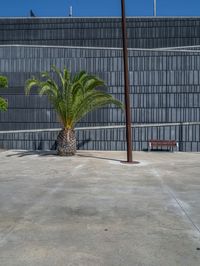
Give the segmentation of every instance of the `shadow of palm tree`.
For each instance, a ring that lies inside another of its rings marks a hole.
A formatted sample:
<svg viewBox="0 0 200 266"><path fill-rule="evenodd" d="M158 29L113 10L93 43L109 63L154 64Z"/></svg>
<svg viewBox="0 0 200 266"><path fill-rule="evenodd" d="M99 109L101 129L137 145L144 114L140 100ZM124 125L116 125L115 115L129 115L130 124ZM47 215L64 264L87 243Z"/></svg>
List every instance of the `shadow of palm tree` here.
<svg viewBox="0 0 200 266"><path fill-rule="evenodd" d="M77 151L78 150L83 147L85 147L83 146L91 141L91 139L87 139L85 140L84 140L78 143L77 147Z"/></svg>
<svg viewBox="0 0 200 266"><path fill-rule="evenodd" d="M14 153L6 155L6 157L12 157L16 156L20 157L31 156L35 155L44 157L45 156L58 156L56 151L50 150L52 151L18 151ZM87 151L84 151L84 154L79 151L78 150L75 156L79 157L95 159L104 160L120 162L122 161L120 159L116 159L108 157L104 157L92 154L88 152L90 154L87 154Z"/></svg>
<svg viewBox="0 0 200 266"><path fill-rule="evenodd" d="M120 162L123 160L119 159L115 159L107 157L103 157L89 154L90 155L77 153L76 156L81 157L91 158L103 160L107 160L112 161Z"/></svg>
<svg viewBox="0 0 200 266"><path fill-rule="evenodd" d="M54 156L56 155L56 151L19 151L13 154L9 154L5 156L7 157L11 157L16 156L21 157L34 155L43 156Z"/></svg>

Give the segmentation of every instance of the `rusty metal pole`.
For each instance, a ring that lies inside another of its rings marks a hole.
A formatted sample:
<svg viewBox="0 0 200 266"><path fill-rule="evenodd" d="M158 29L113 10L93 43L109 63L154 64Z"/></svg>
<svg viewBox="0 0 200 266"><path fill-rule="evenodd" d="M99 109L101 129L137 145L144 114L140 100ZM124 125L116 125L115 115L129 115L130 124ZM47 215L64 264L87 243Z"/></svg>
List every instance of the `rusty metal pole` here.
<svg viewBox="0 0 200 266"><path fill-rule="evenodd" d="M125 0L121 0L122 21L122 25L123 45L123 49L124 69L124 73L125 93L125 102L126 122L126 129L127 149L127 163L133 163L132 158L132 137L131 118L130 100L129 89L129 79L128 60L128 55L127 36L126 24L125 7Z"/></svg>

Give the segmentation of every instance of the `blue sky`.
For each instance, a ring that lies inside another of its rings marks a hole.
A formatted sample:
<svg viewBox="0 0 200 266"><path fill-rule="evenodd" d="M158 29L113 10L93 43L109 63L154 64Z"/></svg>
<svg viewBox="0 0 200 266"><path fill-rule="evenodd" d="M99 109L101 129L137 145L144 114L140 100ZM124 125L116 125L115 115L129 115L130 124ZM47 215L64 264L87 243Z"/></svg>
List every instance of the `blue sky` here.
<svg viewBox="0 0 200 266"><path fill-rule="evenodd" d="M73 4L73 10L74 16L120 16L120 6L121 0L1 0L0 12L0 16L26 16L29 14L29 10L33 8L33 10L37 16L66 16L68 13L68 7ZM157 16L200 16L200 0L157 0ZM151 16L153 13L153 0L126 0L127 14L129 16Z"/></svg>

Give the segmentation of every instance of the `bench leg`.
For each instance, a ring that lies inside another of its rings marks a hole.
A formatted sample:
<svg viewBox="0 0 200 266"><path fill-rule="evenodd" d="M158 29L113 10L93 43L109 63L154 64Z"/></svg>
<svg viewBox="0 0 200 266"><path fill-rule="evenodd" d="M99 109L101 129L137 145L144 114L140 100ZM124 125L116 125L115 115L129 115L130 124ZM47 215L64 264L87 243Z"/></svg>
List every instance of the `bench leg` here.
<svg viewBox="0 0 200 266"><path fill-rule="evenodd" d="M178 153L179 149L179 143L177 141L176 146L177 149L176 149Z"/></svg>
<svg viewBox="0 0 200 266"><path fill-rule="evenodd" d="M148 146L148 152L151 151L151 143L149 143Z"/></svg>

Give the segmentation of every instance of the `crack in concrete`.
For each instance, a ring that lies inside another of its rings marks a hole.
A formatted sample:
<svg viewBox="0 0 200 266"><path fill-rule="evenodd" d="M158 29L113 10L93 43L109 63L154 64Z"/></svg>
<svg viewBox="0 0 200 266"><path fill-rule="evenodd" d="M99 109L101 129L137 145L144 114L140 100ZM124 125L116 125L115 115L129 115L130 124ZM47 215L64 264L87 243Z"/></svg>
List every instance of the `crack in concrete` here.
<svg viewBox="0 0 200 266"><path fill-rule="evenodd" d="M154 169L153 171L152 171L155 176L159 179L161 184L165 191L167 191L167 192L176 203L187 218L190 223L191 223L193 227L198 233L200 236L200 228L196 225L191 216L190 216L182 205L180 201L175 195L174 193L169 186L165 184L162 178L160 173L158 173L160 172Z"/></svg>

